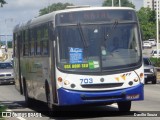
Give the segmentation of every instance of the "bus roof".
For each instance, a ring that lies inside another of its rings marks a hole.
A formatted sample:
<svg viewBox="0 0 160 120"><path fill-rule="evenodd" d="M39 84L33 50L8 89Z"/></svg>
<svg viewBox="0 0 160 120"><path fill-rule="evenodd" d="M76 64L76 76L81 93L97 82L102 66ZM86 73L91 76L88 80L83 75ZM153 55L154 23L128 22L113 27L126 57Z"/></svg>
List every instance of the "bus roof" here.
<svg viewBox="0 0 160 120"><path fill-rule="evenodd" d="M117 10L115 9L120 10L118 9L125 10L123 9L130 10L135 10L133 8L127 7L86 7L84 8L79 8L67 9L55 11L55 14L67 12L80 11L94 10L104 10L108 9L109 10Z"/></svg>
<svg viewBox="0 0 160 120"><path fill-rule="evenodd" d="M56 14L63 13L71 12L82 11L98 10L134 10L133 8L127 7L87 7L83 8L74 8L61 10L55 11L52 12L41 16L36 17L30 20L25 23L17 25L15 27L13 31L16 32L16 31L32 27L33 26L35 26L39 24L45 23L51 21L53 21L55 17Z"/></svg>

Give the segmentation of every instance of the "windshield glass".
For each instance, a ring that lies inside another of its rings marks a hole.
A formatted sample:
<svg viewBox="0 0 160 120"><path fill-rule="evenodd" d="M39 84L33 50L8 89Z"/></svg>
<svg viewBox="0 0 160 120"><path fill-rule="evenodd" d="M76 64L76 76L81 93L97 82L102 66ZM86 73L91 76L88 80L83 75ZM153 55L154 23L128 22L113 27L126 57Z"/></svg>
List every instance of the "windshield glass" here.
<svg viewBox="0 0 160 120"><path fill-rule="evenodd" d="M13 68L12 64L10 63L0 63L0 69L9 69Z"/></svg>
<svg viewBox="0 0 160 120"><path fill-rule="evenodd" d="M140 60L141 55L140 48L139 37L137 25L136 23L122 23L114 22L111 24L81 24L71 25L61 26L57 26L58 36L57 35L58 40L57 40L59 45L58 52L58 67L63 70L81 72L81 71L86 72L109 71L111 71L129 68L137 66Z"/></svg>

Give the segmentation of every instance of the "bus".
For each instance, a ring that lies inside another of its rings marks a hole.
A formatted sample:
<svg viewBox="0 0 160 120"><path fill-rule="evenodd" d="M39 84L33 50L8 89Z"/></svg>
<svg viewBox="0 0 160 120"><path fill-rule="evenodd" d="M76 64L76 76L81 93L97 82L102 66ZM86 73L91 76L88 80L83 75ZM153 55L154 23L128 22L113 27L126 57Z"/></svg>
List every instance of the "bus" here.
<svg viewBox="0 0 160 120"><path fill-rule="evenodd" d="M18 91L25 96L25 101L28 106L34 100L45 102L52 111L55 107L66 106L87 105L92 104L107 105L117 103L119 111L130 111L132 101L144 100L144 71L142 61L142 47L141 43L142 39L138 20L134 9L126 7L86 7L84 8L75 8L56 11L45 15L34 18L25 23L15 26L13 33L14 38L13 45L14 50L13 54L14 58L15 86Z"/></svg>

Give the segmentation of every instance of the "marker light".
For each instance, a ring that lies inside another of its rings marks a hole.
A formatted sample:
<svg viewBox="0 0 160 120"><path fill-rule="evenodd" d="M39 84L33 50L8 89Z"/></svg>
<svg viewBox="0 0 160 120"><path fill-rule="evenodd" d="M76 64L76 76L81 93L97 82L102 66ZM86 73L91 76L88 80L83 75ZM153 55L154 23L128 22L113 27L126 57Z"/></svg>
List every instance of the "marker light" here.
<svg viewBox="0 0 160 120"><path fill-rule="evenodd" d="M58 82L62 82L63 80L60 76L58 79Z"/></svg>
<svg viewBox="0 0 160 120"><path fill-rule="evenodd" d="M140 78L143 78L144 76L144 74L142 73L140 73Z"/></svg>

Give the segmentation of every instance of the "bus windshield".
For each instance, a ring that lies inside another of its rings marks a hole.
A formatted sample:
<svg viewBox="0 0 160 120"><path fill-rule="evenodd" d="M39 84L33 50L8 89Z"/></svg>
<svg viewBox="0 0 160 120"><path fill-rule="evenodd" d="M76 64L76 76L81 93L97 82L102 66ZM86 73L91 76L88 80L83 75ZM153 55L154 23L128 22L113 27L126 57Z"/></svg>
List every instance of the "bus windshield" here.
<svg viewBox="0 0 160 120"><path fill-rule="evenodd" d="M99 24L85 25L81 24L82 32L83 33L80 33L79 26L75 25L71 26L61 26L57 27L58 31L59 47L59 66L61 69L75 71L88 71L90 72L104 70L109 70L120 69L124 68L133 67L139 63L141 54L140 53L140 49L138 33L137 24L133 23L128 23L124 24L118 23L118 25L114 28L113 29L113 24ZM86 46L84 42L88 44Z"/></svg>
<svg viewBox="0 0 160 120"><path fill-rule="evenodd" d="M138 28L138 24L134 21L120 21L116 20L111 22L109 21L105 22L85 23L69 24L59 25L58 24L56 28L58 32L57 37L59 46L58 49L58 67L63 70L65 71L80 72L93 72L112 71L125 69L129 69L133 68L137 66L141 63L140 40Z"/></svg>

